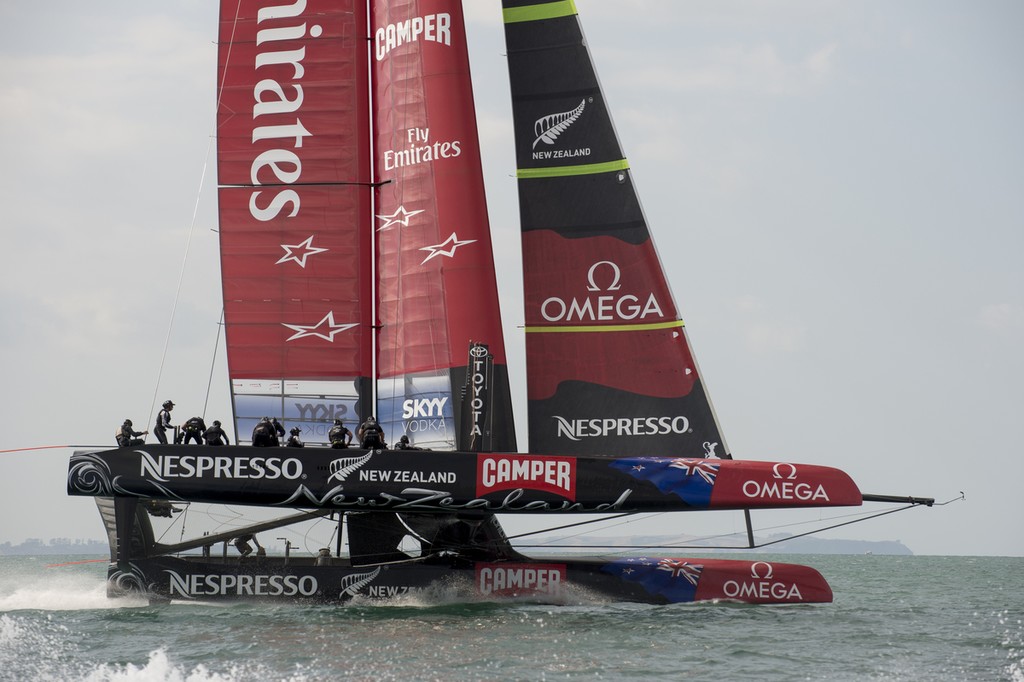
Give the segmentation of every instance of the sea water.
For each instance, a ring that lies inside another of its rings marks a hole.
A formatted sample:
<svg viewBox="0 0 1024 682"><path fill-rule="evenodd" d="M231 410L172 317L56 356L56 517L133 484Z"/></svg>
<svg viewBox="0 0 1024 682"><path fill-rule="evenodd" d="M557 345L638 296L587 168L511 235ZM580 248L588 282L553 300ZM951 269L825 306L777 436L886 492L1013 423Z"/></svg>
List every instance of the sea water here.
<svg viewBox="0 0 1024 682"><path fill-rule="evenodd" d="M0 680L223 682L249 680L632 680L1024 680L1024 558L986 557L828 556L757 556L818 567L834 588L835 603L819 605L758 606L719 603L657 606L586 600L555 607L525 603L465 602L442 592L382 603L359 602L338 606L198 602L153 606L142 600L109 600L105 595L105 562L66 564L89 557L0 557Z"/></svg>

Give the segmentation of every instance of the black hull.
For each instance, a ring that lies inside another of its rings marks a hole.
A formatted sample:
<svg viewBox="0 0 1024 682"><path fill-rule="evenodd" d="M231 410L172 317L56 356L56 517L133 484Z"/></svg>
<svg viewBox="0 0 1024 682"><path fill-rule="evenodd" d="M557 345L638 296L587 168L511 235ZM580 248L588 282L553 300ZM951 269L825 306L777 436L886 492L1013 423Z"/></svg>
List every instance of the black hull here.
<svg viewBox="0 0 1024 682"><path fill-rule="evenodd" d="M831 589L818 571L804 566L756 561L667 557L565 558L530 558L519 553L509 543L496 519L491 515L439 517L435 515L347 514L350 553L348 557L324 547L317 556L265 556L259 552L239 556L232 536L247 537L313 518L306 512L172 545L155 543L149 515L171 513L157 504L143 505L124 499L96 498L108 532L111 554L107 585L111 597L134 595L155 602L175 601L252 600L297 603L342 603L353 599L374 600L422 596L427 601L485 601L515 599L554 604L575 603L599 600L657 604L717 600L757 603L815 603L832 601ZM410 555L408 539L419 542ZM201 548L202 555L186 554Z"/></svg>
<svg viewBox="0 0 1024 682"><path fill-rule="evenodd" d="M776 462L656 457L551 456L526 453L496 453L229 446L148 445L94 452L76 451L69 460L68 493L74 495L249 505L281 509L306 508L350 512L391 512L446 515L465 513L539 514L649 512L861 505L862 493L846 473L832 467Z"/></svg>
<svg viewBox="0 0 1024 682"><path fill-rule="evenodd" d="M411 561L355 567L348 560L332 559L325 565L317 565L316 560L275 557L218 558L161 556L133 561L123 568L112 562L108 572L107 592L110 597L139 596L155 602L178 601L270 601L318 604L336 604L356 600L389 600L413 597L426 601L466 602L514 599L557 604L597 599L649 603L669 603L670 598L647 592L641 584L630 584L601 569L606 563L557 559L490 562L469 560L461 557L437 556Z"/></svg>

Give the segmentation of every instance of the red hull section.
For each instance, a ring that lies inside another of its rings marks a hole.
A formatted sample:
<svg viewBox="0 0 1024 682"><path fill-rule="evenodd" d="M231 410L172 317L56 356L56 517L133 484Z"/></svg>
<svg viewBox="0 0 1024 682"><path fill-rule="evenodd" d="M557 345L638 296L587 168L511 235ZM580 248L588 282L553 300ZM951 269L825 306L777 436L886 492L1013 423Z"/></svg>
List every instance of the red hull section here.
<svg viewBox="0 0 1024 682"><path fill-rule="evenodd" d="M801 565L760 561L700 560L704 568L696 593L695 601L718 600L731 600L749 603L765 604L774 603L827 603L833 601L833 593L826 580L816 569Z"/></svg>
<svg viewBox="0 0 1024 682"><path fill-rule="evenodd" d="M833 600L832 590L822 575L815 569L801 565L760 561L682 558L642 557L632 557L616 560L601 569L606 572L618 577L624 582L640 585L650 595L671 603L720 600L759 604L811 603L827 603Z"/></svg>
<svg viewBox="0 0 1024 682"><path fill-rule="evenodd" d="M715 508L773 507L793 507L805 503L809 506L858 506L862 504L862 493L850 476L841 470L825 466L753 461L722 461L720 466L711 499ZM705 462L708 460L688 460L692 462Z"/></svg>

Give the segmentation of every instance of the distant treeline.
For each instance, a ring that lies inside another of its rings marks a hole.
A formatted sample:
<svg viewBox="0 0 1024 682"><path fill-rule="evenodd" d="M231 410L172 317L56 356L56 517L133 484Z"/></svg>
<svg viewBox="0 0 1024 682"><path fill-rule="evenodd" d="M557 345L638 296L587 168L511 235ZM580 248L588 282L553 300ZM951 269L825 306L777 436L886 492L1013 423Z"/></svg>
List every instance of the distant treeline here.
<svg viewBox="0 0 1024 682"><path fill-rule="evenodd" d="M62 555L79 554L100 555L109 554L109 549L107 542L95 540L89 540L62 538L51 539L48 543L36 538L30 538L19 544L13 545L9 542L0 543L0 556L7 555Z"/></svg>

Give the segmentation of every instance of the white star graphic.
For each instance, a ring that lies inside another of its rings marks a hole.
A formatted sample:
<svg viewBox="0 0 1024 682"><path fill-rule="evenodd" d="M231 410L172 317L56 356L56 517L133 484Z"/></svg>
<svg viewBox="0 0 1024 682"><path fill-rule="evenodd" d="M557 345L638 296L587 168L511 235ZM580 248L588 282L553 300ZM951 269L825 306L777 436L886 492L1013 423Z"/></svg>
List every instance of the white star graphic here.
<svg viewBox="0 0 1024 682"><path fill-rule="evenodd" d="M300 267L305 268L307 257L329 250L324 248L313 247L311 243L314 237L312 235L298 245L279 245L285 250L286 254L274 264L281 264L290 260L294 260Z"/></svg>
<svg viewBox="0 0 1024 682"><path fill-rule="evenodd" d="M396 224L400 224L406 227L409 225L409 219L425 211L419 210L409 212L405 210L404 205L398 207L394 213L390 215L376 215L377 218L383 220L385 223L378 227L378 231L382 231Z"/></svg>
<svg viewBox="0 0 1024 682"><path fill-rule="evenodd" d="M442 244L424 247L418 250L427 251L431 253L422 261L421 265L437 256L445 256L453 259L455 251L458 247L473 243L477 240L469 240L459 241L454 231ZM445 249L446 246L450 248Z"/></svg>
<svg viewBox="0 0 1024 682"><path fill-rule="evenodd" d="M333 343L335 334L342 332L357 326L355 323L349 324L336 324L333 315L333 311L329 311L320 322L315 325L294 325L282 323L285 326L297 332L285 341L291 341L306 337L315 336ZM328 331L324 332L317 331L319 328L326 326Z"/></svg>

